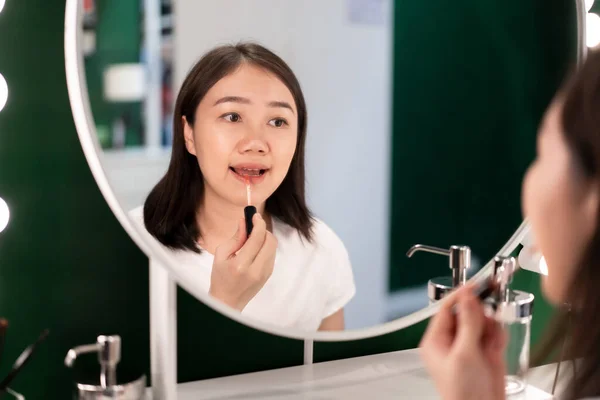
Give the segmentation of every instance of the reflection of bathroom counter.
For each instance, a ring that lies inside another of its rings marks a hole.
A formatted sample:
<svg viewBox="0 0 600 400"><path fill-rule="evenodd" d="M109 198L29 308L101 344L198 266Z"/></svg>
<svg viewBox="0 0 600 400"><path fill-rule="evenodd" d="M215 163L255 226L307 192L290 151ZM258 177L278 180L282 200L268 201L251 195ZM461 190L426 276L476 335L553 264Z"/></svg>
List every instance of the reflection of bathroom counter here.
<svg viewBox="0 0 600 400"><path fill-rule="evenodd" d="M113 149L103 151L101 158L103 167L106 173L110 183L120 203L123 207L127 211L143 204L146 197L155 184L160 180L166 171L170 160L170 148L165 149L127 148L128 149L112 150Z"/></svg>
<svg viewBox="0 0 600 400"><path fill-rule="evenodd" d="M402 351L289 368L179 384L177 391L177 400L206 399L282 399L286 400L305 399L412 399L438 399L434 386L423 367L417 350ZM516 399L525 398L534 400L551 399L549 394L530 386L522 396L510 397ZM545 374L538 381L548 384ZM537 382L530 378L532 385Z"/></svg>

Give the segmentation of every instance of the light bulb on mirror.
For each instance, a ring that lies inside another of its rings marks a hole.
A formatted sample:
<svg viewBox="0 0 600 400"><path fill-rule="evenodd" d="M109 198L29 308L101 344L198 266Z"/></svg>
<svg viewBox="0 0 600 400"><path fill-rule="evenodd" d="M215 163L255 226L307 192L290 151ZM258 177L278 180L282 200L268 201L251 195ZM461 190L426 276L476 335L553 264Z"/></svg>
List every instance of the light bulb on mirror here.
<svg viewBox="0 0 600 400"><path fill-rule="evenodd" d="M3 9L5 4L5 0L0 0L0 11L1 13Z"/></svg>
<svg viewBox="0 0 600 400"><path fill-rule="evenodd" d="M585 4L586 12L589 12L593 6L594 2L594 0L585 0Z"/></svg>
<svg viewBox="0 0 600 400"><path fill-rule="evenodd" d="M593 48L600 44L600 16L594 13L588 13L586 21L586 41L587 47Z"/></svg>
<svg viewBox="0 0 600 400"><path fill-rule="evenodd" d="M0 232L2 232L7 226L10 218L10 214L8 206L6 202L1 198L0 199Z"/></svg>
<svg viewBox="0 0 600 400"><path fill-rule="evenodd" d="M1 112L7 102L8 96L8 87L7 83L2 74L0 74L0 110ZM0 0L1 3L2 0Z"/></svg>

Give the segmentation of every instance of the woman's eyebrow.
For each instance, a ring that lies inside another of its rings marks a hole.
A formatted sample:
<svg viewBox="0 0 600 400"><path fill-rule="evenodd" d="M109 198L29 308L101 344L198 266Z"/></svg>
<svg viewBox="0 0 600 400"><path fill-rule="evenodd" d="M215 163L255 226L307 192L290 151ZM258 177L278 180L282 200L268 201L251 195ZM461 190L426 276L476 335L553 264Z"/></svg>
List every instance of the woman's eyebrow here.
<svg viewBox="0 0 600 400"><path fill-rule="evenodd" d="M214 106L225 103L229 102L241 104L252 104L251 100L247 98L239 96L226 96L221 98L215 102ZM283 101L272 101L266 104L273 108L284 108L288 109L294 113L294 110L290 103Z"/></svg>
<svg viewBox="0 0 600 400"><path fill-rule="evenodd" d="M251 104L250 100L246 98L238 96L225 96L215 102L214 106L228 102L238 103L245 104Z"/></svg>
<svg viewBox="0 0 600 400"><path fill-rule="evenodd" d="M294 114L294 111L292 107L288 102L282 101L271 101L273 102L269 102L268 105L269 107L278 108L286 108L293 112Z"/></svg>

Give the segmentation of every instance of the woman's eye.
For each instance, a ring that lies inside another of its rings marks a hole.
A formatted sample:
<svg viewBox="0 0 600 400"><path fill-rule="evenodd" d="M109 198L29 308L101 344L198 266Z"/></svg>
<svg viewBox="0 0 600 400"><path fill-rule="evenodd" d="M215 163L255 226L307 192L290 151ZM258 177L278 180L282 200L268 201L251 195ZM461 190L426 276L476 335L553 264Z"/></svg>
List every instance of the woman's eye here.
<svg viewBox="0 0 600 400"><path fill-rule="evenodd" d="M223 117L226 121L235 123L240 121L241 120L241 116L239 114L235 113L230 113L223 116Z"/></svg>
<svg viewBox="0 0 600 400"><path fill-rule="evenodd" d="M269 122L270 125L279 128L284 126L287 125L287 121L285 119L277 118L270 121Z"/></svg>

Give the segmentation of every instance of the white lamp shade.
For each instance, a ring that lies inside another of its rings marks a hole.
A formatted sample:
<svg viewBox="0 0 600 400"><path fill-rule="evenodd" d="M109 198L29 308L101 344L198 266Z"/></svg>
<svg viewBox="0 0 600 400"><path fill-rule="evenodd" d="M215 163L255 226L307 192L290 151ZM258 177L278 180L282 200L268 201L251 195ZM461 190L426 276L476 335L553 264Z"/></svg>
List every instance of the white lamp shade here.
<svg viewBox="0 0 600 400"><path fill-rule="evenodd" d="M3 9L5 4L5 0L0 0L0 13Z"/></svg>
<svg viewBox="0 0 600 400"><path fill-rule="evenodd" d="M134 102L144 100L146 93L146 74L145 67L141 64L132 63L134 64L118 64L108 67L104 72L104 96L107 101L114 102Z"/></svg>

